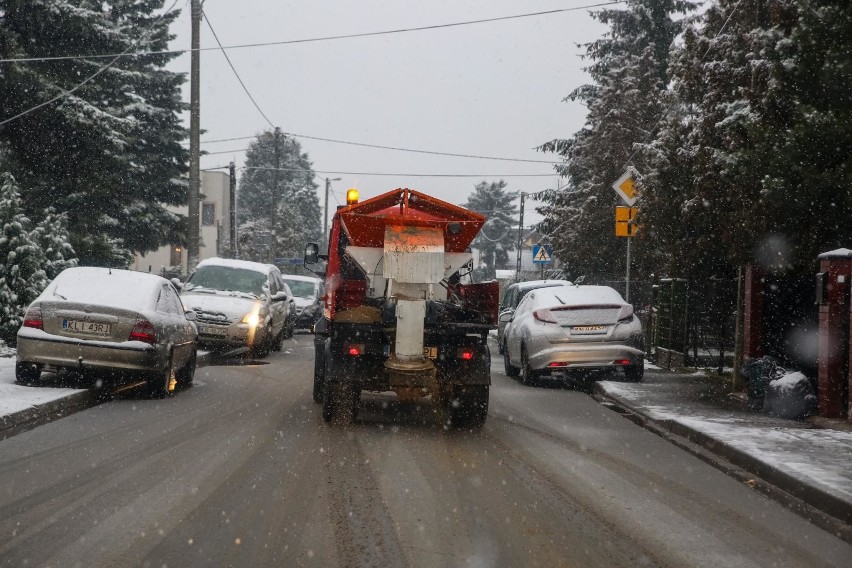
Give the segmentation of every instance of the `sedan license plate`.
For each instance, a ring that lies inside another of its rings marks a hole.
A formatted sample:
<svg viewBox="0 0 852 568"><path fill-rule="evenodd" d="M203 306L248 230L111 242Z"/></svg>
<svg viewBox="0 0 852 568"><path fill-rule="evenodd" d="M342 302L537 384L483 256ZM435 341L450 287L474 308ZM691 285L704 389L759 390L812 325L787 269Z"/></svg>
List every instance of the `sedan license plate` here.
<svg viewBox="0 0 852 568"><path fill-rule="evenodd" d="M198 330L199 334L219 336L227 336L227 328L214 326L205 325L203 326L198 326Z"/></svg>
<svg viewBox="0 0 852 568"><path fill-rule="evenodd" d="M62 322L62 329L65 331L83 334L87 334L102 337L106 337L110 335L111 331L111 324L64 319Z"/></svg>
<svg viewBox="0 0 852 568"><path fill-rule="evenodd" d="M592 334L597 333L601 333L606 332L607 326L603 325L588 325L584 326L572 326L572 332L577 333L587 333Z"/></svg>

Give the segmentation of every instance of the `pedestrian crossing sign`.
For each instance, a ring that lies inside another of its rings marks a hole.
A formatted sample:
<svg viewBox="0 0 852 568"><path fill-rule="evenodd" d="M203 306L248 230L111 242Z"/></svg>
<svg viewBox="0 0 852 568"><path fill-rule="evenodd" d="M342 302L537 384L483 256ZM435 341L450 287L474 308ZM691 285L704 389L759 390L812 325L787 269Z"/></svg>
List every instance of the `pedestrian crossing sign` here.
<svg viewBox="0 0 852 568"><path fill-rule="evenodd" d="M553 262L552 259L553 252L552 245L546 244L535 244L532 249L532 262L535 264L548 264Z"/></svg>

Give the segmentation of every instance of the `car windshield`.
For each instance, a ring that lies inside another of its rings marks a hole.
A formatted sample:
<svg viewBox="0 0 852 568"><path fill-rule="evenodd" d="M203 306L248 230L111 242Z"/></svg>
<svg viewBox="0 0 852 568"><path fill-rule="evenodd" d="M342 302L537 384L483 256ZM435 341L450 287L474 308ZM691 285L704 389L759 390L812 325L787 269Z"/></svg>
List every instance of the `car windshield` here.
<svg viewBox="0 0 852 568"><path fill-rule="evenodd" d="M262 295L266 280L266 275L256 271L232 267L211 265L203 265L198 268L188 281L185 288L188 291L214 290L219 291L238 292L258 296Z"/></svg>
<svg viewBox="0 0 852 568"><path fill-rule="evenodd" d="M294 296L307 298L307 297L316 297L316 286L314 282L298 280L288 279L285 278L284 281L290 288Z"/></svg>

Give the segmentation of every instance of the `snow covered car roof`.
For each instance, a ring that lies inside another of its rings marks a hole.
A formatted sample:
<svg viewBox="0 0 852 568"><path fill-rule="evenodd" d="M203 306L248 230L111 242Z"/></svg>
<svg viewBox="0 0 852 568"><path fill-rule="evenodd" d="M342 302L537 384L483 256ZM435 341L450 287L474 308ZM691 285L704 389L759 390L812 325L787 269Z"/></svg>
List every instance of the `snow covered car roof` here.
<svg viewBox="0 0 852 568"><path fill-rule="evenodd" d="M557 279L552 279L550 280L537 280L520 282L515 284L518 288L523 290L527 289L536 288L556 286L569 286L573 284L570 281Z"/></svg>
<svg viewBox="0 0 852 568"><path fill-rule="evenodd" d="M155 305L162 286L169 283L163 278L153 274L126 270L92 267L73 267L62 271L41 294L37 300L51 300L62 299L75 302L141 311L150 309Z"/></svg>
<svg viewBox="0 0 852 568"><path fill-rule="evenodd" d="M280 271L277 267L271 264L266 264L257 262L241 260L229 259L215 257L202 260L196 267L209 266L220 266L250 270L267 274L273 272Z"/></svg>
<svg viewBox="0 0 852 568"><path fill-rule="evenodd" d="M607 304L623 305L627 303L616 290L608 286L588 285L580 285L576 286L569 286L546 288L535 290L534 299L539 305L553 305L557 304L575 306L591 306Z"/></svg>

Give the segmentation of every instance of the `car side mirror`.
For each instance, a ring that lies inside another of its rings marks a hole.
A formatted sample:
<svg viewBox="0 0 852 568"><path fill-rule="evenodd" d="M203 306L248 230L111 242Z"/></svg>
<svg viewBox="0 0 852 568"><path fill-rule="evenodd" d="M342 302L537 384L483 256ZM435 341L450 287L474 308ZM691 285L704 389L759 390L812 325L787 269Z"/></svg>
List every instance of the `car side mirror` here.
<svg viewBox="0 0 852 568"><path fill-rule="evenodd" d="M193 310L186 310L184 313L185 317L188 321L193 322L197 321L197 313Z"/></svg>
<svg viewBox="0 0 852 568"><path fill-rule="evenodd" d="M280 291L275 294L271 298L273 302L284 301L288 299L286 292L282 291Z"/></svg>
<svg viewBox="0 0 852 568"><path fill-rule="evenodd" d="M175 277L174 277L170 279L171 284L179 291L183 290L183 285L179 279Z"/></svg>
<svg viewBox="0 0 852 568"><path fill-rule="evenodd" d="M503 323L507 323L511 321L512 321L514 315L514 311L508 310L499 314L499 322Z"/></svg>

